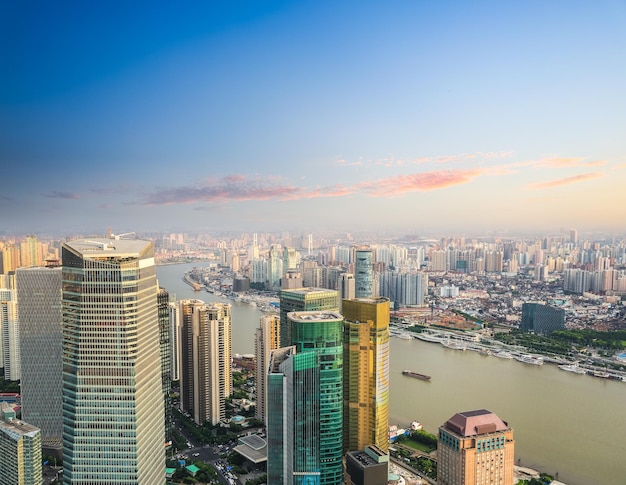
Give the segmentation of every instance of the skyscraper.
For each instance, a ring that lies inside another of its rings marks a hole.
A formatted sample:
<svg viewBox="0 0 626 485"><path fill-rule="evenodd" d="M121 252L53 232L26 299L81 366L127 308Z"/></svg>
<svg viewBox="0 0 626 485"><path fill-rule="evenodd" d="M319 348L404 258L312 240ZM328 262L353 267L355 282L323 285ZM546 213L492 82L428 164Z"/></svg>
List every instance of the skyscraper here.
<svg viewBox="0 0 626 485"><path fill-rule="evenodd" d="M171 365L170 342L169 300L169 293L163 288L159 288L157 293L158 315L160 353L161 371L162 389L164 404L164 413L165 435L166 442L170 442L173 438L171 401L170 397L171 383Z"/></svg>
<svg viewBox="0 0 626 485"><path fill-rule="evenodd" d="M19 268L16 272L16 284L20 317L21 391L22 418L41 430L42 445L46 453L60 452L62 448L63 420L62 379L63 371L61 291L62 271L60 267L54 268Z"/></svg>
<svg viewBox="0 0 626 485"><path fill-rule="evenodd" d="M343 436L344 452L362 450L368 445L376 445L386 452L388 448L389 380L389 336L390 302L386 297L375 299L361 299L343 300L343 314L345 319L343 326L343 401Z"/></svg>
<svg viewBox="0 0 626 485"><path fill-rule="evenodd" d="M320 374L319 355L313 352L297 354L294 346L272 350L268 371L268 418L267 427L268 449L267 471L268 483L286 485L316 485L320 483L321 468L320 457Z"/></svg>
<svg viewBox="0 0 626 485"><path fill-rule="evenodd" d="M20 379L19 320L18 313L17 295L15 289L0 288L0 337L1 349L0 353L2 360L1 364L4 369L4 379L9 380L16 381Z"/></svg>
<svg viewBox="0 0 626 485"><path fill-rule="evenodd" d="M267 273L268 286L270 290L280 290L280 280L283 274L283 262L281 249L279 245L272 245L270 249L268 257L267 269L268 275Z"/></svg>
<svg viewBox="0 0 626 485"><path fill-rule="evenodd" d="M339 299L337 290L333 290L318 288L299 288L279 291L280 303L280 346L284 347L292 345L291 330L291 325L288 325L287 313L297 311L308 311L339 310Z"/></svg>
<svg viewBox="0 0 626 485"><path fill-rule="evenodd" d="M255 333L256 378L256 418L267 424L267 375L272 351L278 349L280 344L280 319L278 315L263 315L260 319L260 324Z"/></svg>
<svg viewBox="0 0 626 485"><path fill-rule="evenodd" d="M438 464L437 469L437 483L441 485L472 485L477 484L514 485L514 447L513 430L495 414L484 409L472 411L457 413L439 428Z"/></svg>
<svg viewBox="0 0 626 485"><path fill-rule="evenodd" d="M182 409L190 413L196 424L203 425L207 420L213 425L218 424L221 419L225 418L225 399L230 396L232 388L231 363L231 308L229 304L213 303L206 304L198 300L181 300L180 305L181 329L181 347L180 392Z"/></svg>
<svg viewBox="0 0 626 485"><path fill-rule="evenodd" d="M355 298L368 298L373 296L373 267L372 250L368 248L356 248L355 269Z"/></svg>
<svg viewBox="0 0 626 485"><path fill-rule="evenodd" d="M152 485L165 483L164 415L161 374L156 274L153 243L139 240L82 239L65 243L62 248L63 276L62 288L63 338L63 458L65 484L97 484Z"/></svg>
<svg viewBox="0 0 626 485"><path fill-rule="evenodd" d="M318 427L320 438L319 450L320 470L320 485L338 485L342 483L342 464L343 452L342 448L343 420L342 410L343 402L343 355L342 336L343 318L341 314L331 311L306 311L288 313L288 323L291 327L291 334L292 340L298 354L314 354L319 360L319 393L314 396L319 398L319 423Z"/></svg>

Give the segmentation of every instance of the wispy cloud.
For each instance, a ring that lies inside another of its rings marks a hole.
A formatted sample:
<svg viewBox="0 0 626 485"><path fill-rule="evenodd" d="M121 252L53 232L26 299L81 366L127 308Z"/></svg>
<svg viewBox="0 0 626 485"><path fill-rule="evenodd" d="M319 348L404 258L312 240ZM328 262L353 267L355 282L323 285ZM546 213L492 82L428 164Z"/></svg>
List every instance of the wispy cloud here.
<svg viewBox="0 0 626 485"><path fill-rule="evenodd" d="M286 184L276 183L270 179L252 178L241 175L232 175L216 180L210 180L200 185L158 189L145 197L139 204L144 205L159 205L182 204L202 202L214 202L228 200L242 201L251 200L262 200L288 198L302 192L303 189Z"/></svg>
<svg viewBox="0 0 626 485"><path fill-rule="evenodd" d="M604 176L604 173L586 173L564 178L554 180L530 185L527 187L530 189L546 189L558 187L597 178Z"/></svg>
<svg viewBox="0 0 626 485"><path fill-rule="evenodd" d="M483 173L482 169L472 169L470 170L455 170L433 171L402 176L398 176L390 177L375 181L359 183L356 187L373 197L390 197L403 194L408 192L423 191L429 191L466 183L470 181Z"/></svg>
<svg viewBox="0 0 626 485"><path fill-rule="evenodd" d="M81 197L77 194L73 193L56 191L51 191L53 192L44 193L43 195L48 198L59 199L78 199Z"/></svg>
<svg viewBox="0 0 626 485"><path fill-rule="evenodd" d="M373 197L391 197L409 192L437 190L469 182L484 172L481 168L470 170L444 170L389 177L376 180L366 181L350 185L336 184L311 188L294 186L274 177L249 177L241 175L230 176L215 180L209 180L199 185L157 189L143 198L139 203L147 206L231 201L270 200L292 200L349 196L358 193Z"/></svg>
<svg viewBox="0 0 626 485"><path fill-rule="evenodd" d="M553 168L587 167L600 166L606 165L606 161L601 160L585 161L584 157L550 157L534 161L537 166Z"/></svg>

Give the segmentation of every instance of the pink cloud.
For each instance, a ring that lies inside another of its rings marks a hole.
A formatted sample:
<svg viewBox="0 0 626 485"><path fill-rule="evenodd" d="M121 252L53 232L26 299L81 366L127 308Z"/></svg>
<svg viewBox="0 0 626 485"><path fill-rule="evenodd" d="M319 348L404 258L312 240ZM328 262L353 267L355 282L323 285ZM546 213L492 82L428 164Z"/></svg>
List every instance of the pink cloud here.
<svg viewBox="0 0 626 485"><path fill-rule="evenodd" d="M531 185L527 188L534 189L545 189L558 187L592 179L597 178L604 176L604 174L600 173L586 173L564 178L554 180Z"/></svg>
<svg viewBox="0 0 626 485"><path fill-rule="evenodd" d="M351 185L337 184L312 188L300 187L282 183L275 177L253 178L245 176L228 176L218 180L211 180L198 185L158 189L147 195L138 203L149 206L159 205L186 204L204 202L267 200L292 200L335 197L343 197L357 193L361 193L373 197L389 197L415 191L427 191L445 188L469 182L484 172L481 168L469 170L444 170L389 177L377 180L361 182Z"/></svg>
<svg viewBox="0 0 626 485"><path fill-rule="evenodd" d="M357 188L364 191L369 195L373 197L387 197L415 191L427 191L446 188L455 185L467 183L484 172L480 169L473 169L471 170L455 170L435 171L399 176L390 177L376 181L357 184Z"/></svg>

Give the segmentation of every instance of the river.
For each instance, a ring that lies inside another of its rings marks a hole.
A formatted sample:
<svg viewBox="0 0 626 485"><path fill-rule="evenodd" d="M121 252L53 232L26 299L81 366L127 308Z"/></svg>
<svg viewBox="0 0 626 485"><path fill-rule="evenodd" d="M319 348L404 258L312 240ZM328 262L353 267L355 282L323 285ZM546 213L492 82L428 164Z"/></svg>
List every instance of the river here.
<svg viewBox="0 0 626 485"><path fill-rule="evenodd" d="M457 412L485 408L495 413L513 427L515 434L516 462L552 474L559 473L559 479L569 485L623 485L626 481L626 383L565 372L552 365L536 366L466 351L450 350L438 344L392 338L390 364L391 385L390 406L390 422L405 426L414 420L420 421L428 432L436 433L438 426ZM218 297L207 292L195 292L181 280L185 271L200 264L163 265L157 268L158 283L178 298L197 298L205 301L228 302L232 304L233 353L254 353L254 333L262 314L256 307ZM433 376L430 382L405 377L401 373L404 368Z"/></svg>

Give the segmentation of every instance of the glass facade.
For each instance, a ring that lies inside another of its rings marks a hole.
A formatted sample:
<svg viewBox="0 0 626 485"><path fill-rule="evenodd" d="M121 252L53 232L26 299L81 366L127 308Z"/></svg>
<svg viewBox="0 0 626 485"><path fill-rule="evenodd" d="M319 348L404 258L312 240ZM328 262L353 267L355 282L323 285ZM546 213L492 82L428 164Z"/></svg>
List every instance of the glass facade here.
<svg viewBox="0 0 626 485"><path fill-rule="evenodd" d="M287 324L287 314L291 312L302 311L322 311L326 310L339 311L339 295L336 290L313 288L299 288L301 289L283 290L279 293L280 301L280 344L282 348L293 344L291 334L291 326Z"/></svg>
<svg viewBox="0 0 626 485"><path fill-rule="evenodd" d="M138 485L165 484L164 412L161 373L156 275L152 243L135 240L80 240L63 244L62 296L63 362L63 448L64 483L76 485Z"/></svg>
<svg viewBox="0 0 626 485"><path fill-rule="evenodd" d="M27 422L41 429L41 437L44 447L61 449L62 425L62 356L61 267L56 268L20 268L16 270L16 283L20 313L20 324L22 417Z"/></svg>
<svg viewBox="0 0 626 485"><path fill-rule="evenodd" d="M318 355L312 352L296 354L294 347L280 348L272 352L268 377L268 460L267 465L268 483L306 485L317 485L321 483L320 444L321 433L320 426L320 368Z"/></svg>
<svg viewBox="0 0 626 485"><path fill-rule="evenodd" d="M372 251L369 249L356 249L355 272L355 294L356 298L368 298L373 296L373 266Z"/></svg>
<svg viewBox="0 0 626 485"><path fill-rule="evenodd" d="M325 312L295 312L288 314L292 340L297 352L302 354L311 353L319 360L319 373L320 377L319 394L309 397L314 399L319 395L319 435L320 485L337 485L342 483L342 467L343 449L342 445L343 427L343 346L342 342L343 318L341 314L335 312L327 311Z"/></svg>
<svg viewBox="0 0 626 485"><path fill-rule="evenodd" d="M389 380L389 335L390 303L388 298L343 300L342 311L345 319L344 326L344 373L343 383L344 389L344 452L362 450L368 445L374 444L387 453L388 447Z"/></svg>

